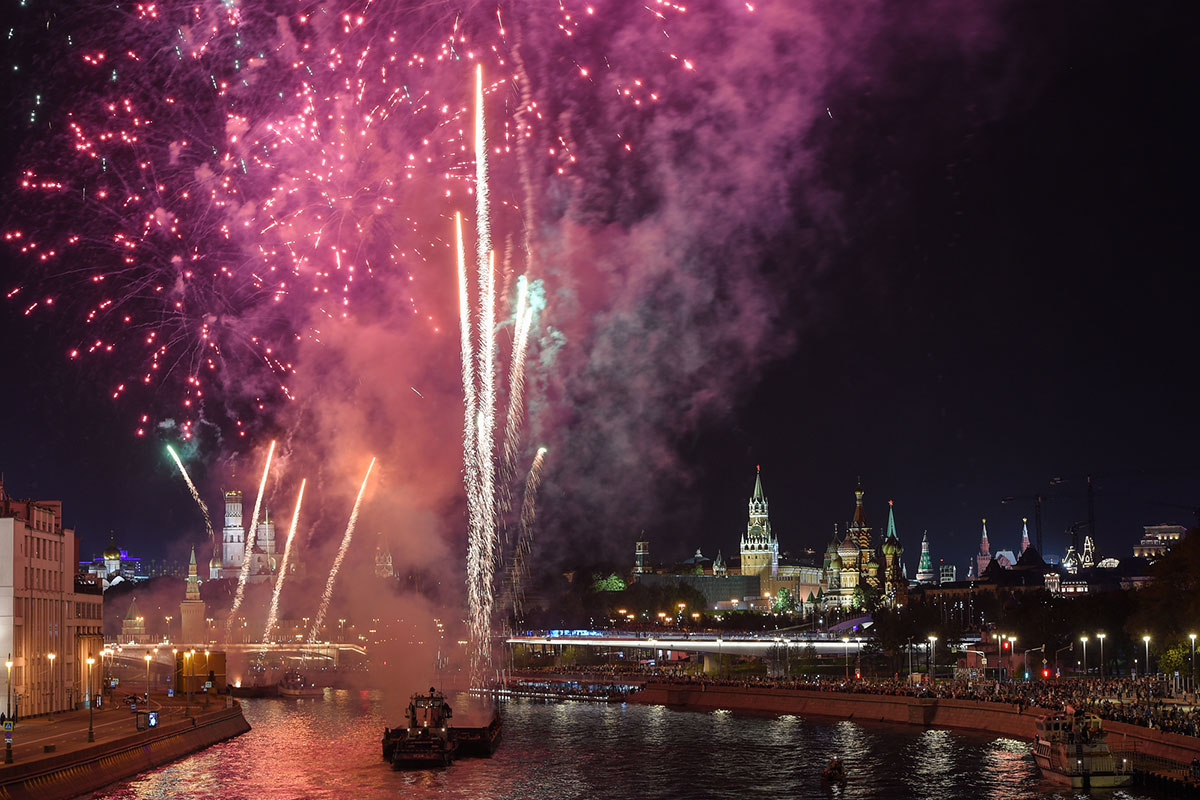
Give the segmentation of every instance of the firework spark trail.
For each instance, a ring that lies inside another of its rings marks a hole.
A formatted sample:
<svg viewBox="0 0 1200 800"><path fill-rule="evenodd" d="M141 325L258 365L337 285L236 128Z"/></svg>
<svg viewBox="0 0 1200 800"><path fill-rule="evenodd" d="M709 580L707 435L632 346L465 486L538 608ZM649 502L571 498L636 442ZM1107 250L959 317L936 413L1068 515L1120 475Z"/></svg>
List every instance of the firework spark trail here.
<svg viewBox="0 0 1200 800"><path fill-rule="evenodd" d="M309 643L317 642L317 637L331 601L334 585L339 571L351 541L357 521L360 507L371 472L376 461L373 456L366 471L352 510L345 533L329 574L320 605L308 638Z"/></svg>
<svg viewBox="0 0 1200 800"><path fill-rule="evenodd" d="M190 477L177 453L170 444L165 447L175 462L193 498L200 508L205 523L207 535L214 549L217 545L208 509Z"/></svg>
<svg viewBox="0 0 1200 800"><path fill-rule="evenodd" d="M229 641L235 616L244 598L245 588L249 575L252 553L256 538L258 519L269 473L271 463L276 445L276 440L271 440L250 523L244 537L243 560L239 574L237 589L226 625L226 640Z"/></svg>
<svg viewBox="0 0 1200 800"><path fill-rule="evenodd" d="M511 563L509 568L510 594L513 616L519 622L523 616L523 583L525 579L526 559L530 552L536 511L536 495L540 484L542 468L548 448L540 447L536 454L527 477L522 505L520 520L520 530L517 542L513 550Z"/></svg>
<svg viewBox="0 0 1200 800"><path fill-rule="evenodd" d="M276 623L281 592L290 561L292 546L298 524L299 515L307 479L303 479L298 494L291 523L289 530L272 597L267 621L262 640L264 644L270 643L271 632Z"/></svg>
<svg viewBox="0 0 1200 800"><path fill-rule="evenodd" d="M473 685L477 685L489 667L494 596L493 578L495 565L496 533L495 463L494 442L496 393L495 388L495 257L491 247L487 141L482 64L476 67L474 146L476 165L476 255L480 301L477 328L478 340L477 363L479 390L475 433L475 456L479 475L477 496L479 527L473 533L477 544L467 573L474 576L476 603L469 609L472 631L471 677Z"/></svg>
<svg viewBox="0 0 1200 800"><path fill-rule="evenodd" d="M510 485L515 470L518 453L520 426L524 412L524 393L525 357L533 313L529 297L528 278L522 274L518 279L518 291L512 352L509 363L509 385L502 466L499 481L502 488ZM503 518L512 500L509 492L501 492L502 503L497 515Z"/></svg>
<svg viewBox="0 0 1200 800"><path fill-rule="evenodd" d="M480 498L480 474L477 444L478 433L474 365L475 361L470 319L471 311L461 213L455 213L456 254L458 278L462 373L464 397L464 422L463 443L464 479L468 511L467 567L468 616L474 642L475 624L481 604L480 594L482 585L479 569L482 524ZM473 646L470 655L472 666L476 661L476 652Z"/></svg>

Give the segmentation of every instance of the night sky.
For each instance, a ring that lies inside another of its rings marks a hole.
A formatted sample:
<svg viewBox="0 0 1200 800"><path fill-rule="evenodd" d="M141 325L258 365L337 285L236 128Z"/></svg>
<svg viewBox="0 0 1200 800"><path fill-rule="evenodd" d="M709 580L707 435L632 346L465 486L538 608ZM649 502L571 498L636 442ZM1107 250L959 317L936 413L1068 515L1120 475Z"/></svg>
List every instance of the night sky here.
<svg viewBox="0 0 1200 800"><path fill-rule="evenodd" d="M793 145L810 155L787 178L791 212L770 230L747 273L777 301L758 353L737 371L716 362L744 356L720 352L680 383L694 386L713 368L712 401L641 422L663 429L653 457L580 456L601 438L586 420L596 393L637 416L637 380L582 389L591 373L583 368L562 379L531 377L531 392L546 391L574 413L542 416L536 427L552 447L542 497L544 564L599 555L630 562L639 528L647 530L656 559L736 553L757 463L761 465L774 530L784 551L825 547L834 527L852 517L855 481L862 476L869 520L881 535L891 498L909 572L914 577L922 530L928 530L933 554L965 571L986 516L993 550L1019 548L1021 516L1033 517L1031 495L1044 492L1046 550L1061 555L1068 526L1087 517L1082 480L1049 487L1050 479L1095 476L1098 549L1115 556L1129 555L1145 524L1194 521L1190 508L1200 506L1200 415L1196 411L1196 209L1198 118L1194 100L1200 42L1185 3L1126 4L999 2L986 19L952 18L951 6L930 3L922 22L913 3L873 3L852 55L833 60ZM0 467L11 495L62 499L87 555L102 549L112 528L122 546L147 555L178 555L177 543L203 534L193 504L154 440L131 436L131 408L108 398L105 381L65 359L66 339L55 316L25 318L12 302L0 307L5 378L0 384ZM215 506L225 453L209 449L193 464L207 498ZM440 537L461 550L462 505L436 505ZM11 182L26 142L20 125L11 124L4 175ZM27 267L4 249L5 287ZM457 369L453 347L432 350L451 374ZM614 468L627 479L599 487ZM635 187L616 203L641 203ZM588 480L593 458L609 464ZM9 86L10 110L25 90ZM585 483L591 503L572 500ZM1007 494L1031 498L1002 506ZM8 225L22 213L9 203Z"/></svg>

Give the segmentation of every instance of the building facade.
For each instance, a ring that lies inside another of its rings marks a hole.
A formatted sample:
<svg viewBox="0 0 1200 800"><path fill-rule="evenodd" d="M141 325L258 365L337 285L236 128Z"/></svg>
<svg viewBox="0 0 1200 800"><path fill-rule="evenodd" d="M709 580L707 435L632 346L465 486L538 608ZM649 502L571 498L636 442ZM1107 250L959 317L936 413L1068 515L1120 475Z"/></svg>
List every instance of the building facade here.
<svg viewBox="0 0 1200 800"><path fill-rule="evenodd" d="M98 658L102 648L103 600L96 587L76 580L77 549L74 530L63 526L61 501L37 501L12 499L0 483L0 650L14 665L0 674L13 698L13 712L26 716L77 707L88 692L86 658Z"/></svg>
<svg viewBox="0 0 1200 800"><path fill-rule="evenodd" d="M209 566L209 579L239 578L246 561L247 582L252 583L270 581L278 572L281 553L276 553L275 524L271 519L269 509L264 509L262 521L252 522L255 526L249 553L247 553L247 529L244 525L243 508L243 493L239 490L227 490L223 492L225 505L225 523L223 529L220 555L214 554Z"/></svg>

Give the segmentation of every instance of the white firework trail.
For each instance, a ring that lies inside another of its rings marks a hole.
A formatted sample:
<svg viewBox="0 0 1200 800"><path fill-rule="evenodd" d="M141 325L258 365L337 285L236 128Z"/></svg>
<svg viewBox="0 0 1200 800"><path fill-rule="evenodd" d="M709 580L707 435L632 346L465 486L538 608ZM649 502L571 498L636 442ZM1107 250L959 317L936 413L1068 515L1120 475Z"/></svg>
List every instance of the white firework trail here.
<svg viewBox="0 0 1200 800"><path fill-rule="evenodd" d="M491 243L486 124L484 111L482 65L477 65L474 120L476 175L476 262L480 299L478 321L478 350L472 353L470 331L464 338L464 363L475 356L479 389L476 407L464 410L467 434L464 438L464 461L467 465L467 491L470 521L468 539L468 595L470 638L470 676L473 685L478 685L489 668L492 621L494 559L496 539L495 461L494 454L495 400L495 266ZM466 282L460 274L460 293ZM461 312L469 317L469 309L463 306ZM468 402L472 399L473 389L468 394Z"/></svg>
<svg viewBox="0 0 1200 800"><path fill-rule="evenodd" d="M318 633L322 625L330 603L336 578L349 547L357 521L360 507L371 472L377 460L373 457L370 462L356 498L340 547L333 563L316 617L308 638L309 643L316 642Z"/></svg>
<svg viewBox="0 0 1200 800"><path fill-rule="evenodd" d="M479 573L479 559L482 525L479 482L480 478L477 445L478 431L474 367L474 351L471 330L471 314L461 213L455 213L456 253L459 291L462 376L464 396L464 436L463 445L464 475L468 512L467 570L468 612L473 643L475 638L482 583ZM470 655L473 675L476 661L476 649L472 647Z"/></svg>
<svg viewBox="0 0 1200 800"><path fill-rule="evenodd" d="M203 517L207 534L212 545L216 546L215 534L212 525L207 506L200 495L177 453L171 445L166 445L167 450L176 464L194 500L199 507Z"/></svg>
<svg viewBox="0 0 1200 800"><path fill-rule="evenodd" d="M490 200L488 177L487 145L483 99L483 79L482 64L477 64L476 77L474 126L476 171L476 262L482 279L487 268L491 253Z"/></svg>
<svg viewBox="0 0 1200 800"><path fill-rule="evenodd" d="M527 478L520 522L522 539L528 540L536 514L536 494L540 485L542 468L547 451L547 447L540 447L537 452L533 461Z"/></svg>
<svg viewBox="0 0 1200 800"><path fill-rule="evenodd" d="M251 556L256 539L258 516L260 511L270 467L277 441L272 440L268 452L253 511L252 517L244 538L243 561L239 574L237 589L226 625L226 640L229 640L232 630L233 622L243 600L251 562Z"/></svg>
<svg viewBox="0 0 1200 800"><path fill-rule="evenodd" d="M286 541L283 555L275 585L266 625L262 639L264 644L269 643L271 634L277 620L278 610L282 587L288 571L293 542L297 530L299 515L307 479L303 479L298 494L291 523Z"/></svg>
<svg viewBox="0 0 1200 800"><path fill-rule="evenodd" d="M508 486L515 472L518 453L520 427L524 411L523 401L524 393L525 357L533 313L529 297L528 277L520 275L517 284L518 291L512 352L509 367L509 385L502 467L500 475L500 486ZM511 499L507 492L501 495L504 501L498 515L504 517Z"/></svg>
<svg viewBox="0 0 1200 800"><path fill-rule="evenodd" d="M530 468L526 482L519 524L520 530L517 541L513 549L508 570L511 610L514 620L519 623L523 618L524 593L523 588L526 577L526 559L530 552L536 509L536 498L547 448L541 447L537 452Z"/></svg>

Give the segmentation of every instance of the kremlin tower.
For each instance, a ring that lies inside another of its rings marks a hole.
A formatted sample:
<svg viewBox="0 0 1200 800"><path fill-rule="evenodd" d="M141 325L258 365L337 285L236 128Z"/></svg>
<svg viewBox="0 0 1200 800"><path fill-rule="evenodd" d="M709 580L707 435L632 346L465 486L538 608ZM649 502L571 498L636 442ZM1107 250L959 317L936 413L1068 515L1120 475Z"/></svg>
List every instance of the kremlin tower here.
<svg viewBox="0 0 1200 800"><path fill-rule="evenodd" d="M933 584L937 583L937 575L933 567L928 540L928 533L926 530L923 535L920 559L916 579L918 583L925 584Z"/></svg>

